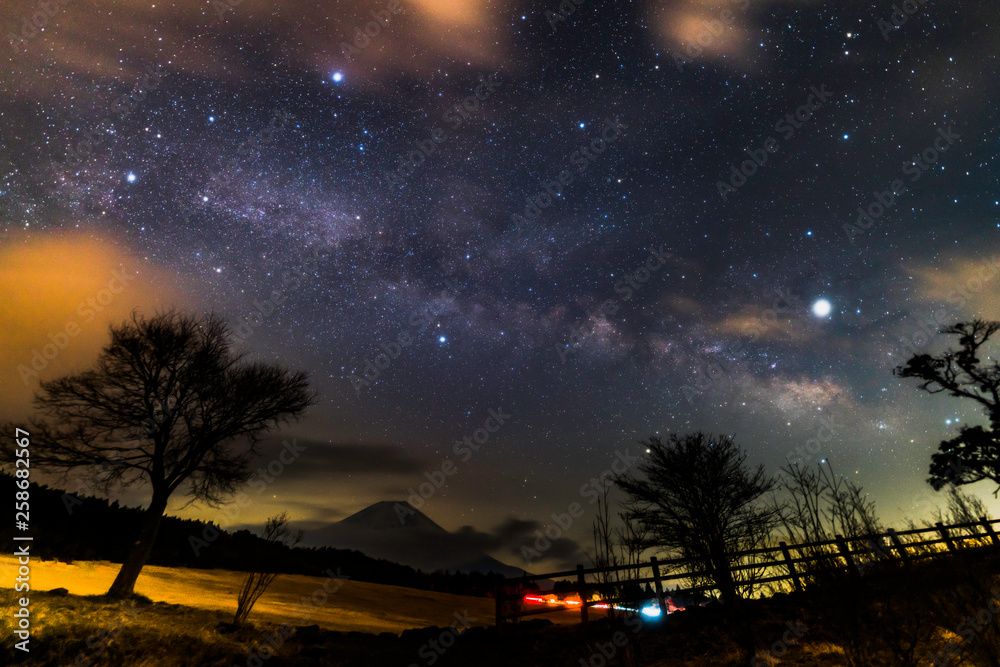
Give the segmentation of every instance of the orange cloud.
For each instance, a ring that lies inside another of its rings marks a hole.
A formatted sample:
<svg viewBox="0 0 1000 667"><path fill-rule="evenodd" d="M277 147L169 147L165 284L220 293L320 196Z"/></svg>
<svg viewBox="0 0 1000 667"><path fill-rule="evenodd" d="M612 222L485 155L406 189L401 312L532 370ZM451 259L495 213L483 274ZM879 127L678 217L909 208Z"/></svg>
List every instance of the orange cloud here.
<svg viewBox="0 0 1000 667"><path fill-rule="evenodd" d="M715 323L714 328L721 334L726 336L751 337L771 341L807 342L813 339L819 332L815 319L808 319L797 312L785 312L773 308L747 307L738 313L725 316Z"/></svg>
<svg viewBox="0 0 1000 667"><path fill-rule="evenodd" d="M23 75L12 82L8 93L15 98L39 99L55 104L66 97L76 97L77 105L100 109L116 97L129 92L144 75L148 66L161 68L167 91L187 76L232 82L255 76L258 65L243 49L246 35L266 33L277 36L295 35L295 40L273 41L274 62L314 71L323 78L336 69L344 72L350 85L365 88L395 87L400 73L430 77L451 61L468 64L472 69L510 69L511 40L507 25L514 0L405 0L391 4L391 0L345 0L332 8L328 3L267 3L191 0L153 4L139 0L102 0L101 11L86 3L70 3L46 20L45 31L33 31L24 23L31 20L35 4L16 5L10 0L0 0L8 15L0 20L5 35L26 36L13 47ZM350 57L342 46L352 45L360 30L361 52ZM95 95L94 88L112 92ZM92 79L108 85L95 87Z"/></svg>
<svg viewBox="0 0 1000 667"><path fill-rule="evenodd" d="M688 0L658 11L650 23L662 47L671 51L679 66L709 60L727 62L735 66L745 66L750 60L748 53L750 41L748 8L750 0Z"/></svg>
<svg viewBox="0 0 1000 667"><path fill-rule="evenodd" d="M87 369L108 340L108 325L126 320L134 309L147 313L175 305L182 307L180 290L171 274L118 246L114 239L74 234L50 234L42 236L12 236L0 249L0 283L6 287L0 294L0 342L4 363L0 365L0 401L5 418L21 419L29 412L31 398L40 381Z"/></svg>
<svg viewBox="0 0 1000 667"><path fill-rule="evenodd" d="M1000 320L1000 256L989 252L975 257L955 257L943 262L943 266L922 266L912 270L918 281L916 294L924 300L935 303L944 302L971 315L992 320Z"/></svg>

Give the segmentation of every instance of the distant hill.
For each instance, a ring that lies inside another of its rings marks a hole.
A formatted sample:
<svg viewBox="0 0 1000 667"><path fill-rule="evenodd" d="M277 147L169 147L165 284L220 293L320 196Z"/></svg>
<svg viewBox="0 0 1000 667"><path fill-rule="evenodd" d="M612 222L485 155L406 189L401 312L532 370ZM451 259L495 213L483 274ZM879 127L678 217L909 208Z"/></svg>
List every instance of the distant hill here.
<svg viewBox="0 0 1000 667"><path fill-rule="evenodd" d="M450 593L477 595L491 594L498 578L496 574L486 574L491 568L485 563L463 570L463 574L435 572L436 568L419 568L377 557L349 548L290 548L266 542L248 530L226 531L211 523L168 516L163 518L149 564L180 567L244 570L262 565L275 572L320 576L328 569L338 570L358 581L396 585ZM62 490L32 483L30 487L32 554L40 558L122 562L138 532L143 512L140 507L126 507L102 498L73 495ZM16 489L14 476L0 472L0 497L12 498ZM434 529L450 535L423 514L412 521L418 529ZM358 519L363 525L384 525L383 510ZM9 544L13 535L14 523L0 523L0 539ZM208 543L202 539L206 534L219 535ZM497 562L496 573L507 566Z"/></svg>
<svg viewBox="0 0 1000 667"><path fill-rule="evenodd" d="M448 532L424 514L403 501L380 501L340 521L308 532L303 544L311 546L358 550L370 556L406 565L424 571L445 571L469 573L497 572L508 577L522 576L526 571L505 564L488 555L465 534Z"/></svg>

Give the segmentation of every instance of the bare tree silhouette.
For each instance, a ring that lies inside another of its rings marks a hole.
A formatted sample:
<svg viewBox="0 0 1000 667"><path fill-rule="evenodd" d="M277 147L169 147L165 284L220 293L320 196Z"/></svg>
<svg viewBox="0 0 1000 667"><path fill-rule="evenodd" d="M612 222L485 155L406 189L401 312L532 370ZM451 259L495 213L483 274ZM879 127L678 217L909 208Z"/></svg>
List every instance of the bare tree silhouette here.
<svg viewBox="0 0 1000 667"><path fill-rule="evenodd" d="M949 348L937 356L926 354L914 355L905 364L894 369L894 375L903 378L914 378L922 381L918 388L929 393L947 392L952 396L968 399L977 403L984 409L990 422L990 428L962 426L958 437L940 442L939 451L933 455L928 482L938 491L948 484L963 485L989 479L998 485L994 495L1000 492L1000 402L1000 362L987 356L987 362L981 359L981 349L1000 328L1000 322L975 319L967 323L960 322L941 330L941 334L958 336L959 350Z"/></svg>
<svg viewBox="0 0 1000 667"><path fill-rule="evenodd" d="M779 509L759 501L775 488L776 482L765 474L763 465L751 470L746 464L746 455L730 436L712 436L700 432L682 436L671 435L666 443L656 436L643 443L649 451L649 457L638 466L642 479L630 471L616 478L616 484L631 497L625 504L627 515L649 531L650 544L675 551L709 572L725 603L732 604L739 599L738 584L733 572L734 554L760 547L780 523Z"/></svg>
<svg viewBox="0 0 1000 667"><path fill-rule="evenodd" d="M258 439L264 432L300 415L315 401L305 373L288 371L277 365L248 362L244 353L232 349L229 327L214 313L201 318L169 310L147 319L137 314L120 325L110 327L111 342L100 354L93 369L43 383L35 398L36 416L31 420L32 464L39 468L65 472L82 467L90 472L105 490L149 484L152 494L135 542L107 594L126 597L133 592L135 582L150 555L168 499L181 487L192 499L215 505L251 477L250 463L258 454Z"/></svg>
<svg viewBox="0 0 1000 667"><path fill-rule="evenodd" d="M277 577L278 573L269 572L262 561L254 570L248 572L244 578L237 600L237 609L234 616L233 625L237 627L242 626L246 621L255 603ZM291 548L303 539L303 531L292 531L288 525L289 519L286 511L267 520L262 536L265 541Z"/></svg>

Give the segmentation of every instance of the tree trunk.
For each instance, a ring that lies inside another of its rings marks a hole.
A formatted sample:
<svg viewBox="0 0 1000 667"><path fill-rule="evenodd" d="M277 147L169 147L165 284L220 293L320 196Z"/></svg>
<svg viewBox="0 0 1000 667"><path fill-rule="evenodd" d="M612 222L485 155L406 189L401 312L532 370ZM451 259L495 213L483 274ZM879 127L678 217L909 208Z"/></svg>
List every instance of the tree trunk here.
<svg viewBox="0 0 1000 667"><path fill-rule="evenodd" d="M116 578L108 591L108 596L121 597L127 597L132 595L135 583L140 573L150 556L167 503L168 494L160 494L154 491L150 504L143 516L141 527L137 538L129 552Z"/></svg>
<svg viewBox="0 0 1000 667"><path fill-rule="evenodd" d="M716 555L712 560L715 582L720 592L723 603L727 606L731 606L738 601L738 597L735 583L728 559L723 555Z"/></svg>

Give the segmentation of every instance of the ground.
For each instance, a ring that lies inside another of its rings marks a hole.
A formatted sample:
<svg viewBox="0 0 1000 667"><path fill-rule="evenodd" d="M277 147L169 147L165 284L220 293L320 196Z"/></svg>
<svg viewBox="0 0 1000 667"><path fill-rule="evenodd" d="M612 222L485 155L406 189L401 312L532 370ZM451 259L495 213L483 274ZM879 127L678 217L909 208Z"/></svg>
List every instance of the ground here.
<svg viewBox="0 0 1000 667"><path fill-rule="evenodd" d="M890 567L859 578L841 579L794 594L743 602L737 614L715 605L691 608L662 620L606 619L595 612L587 629L580 627L578 613L561 612L496 630L493 600L322 577L281 576L256 605L247 626L236 630L230 625L241 573L147 566L139 580L135 600L110 600L102 597L118 569L113 563L32 562L30 654L15 650L14 617L9 613L0 618L0 664L140 667L255 667L289 665L448 667L452 666L637 667L692 667L704 665L761 666L790 665L828 667L846 665L928 667L947 649L955 658L949 665L989 665L1000 647L994 617L1000 618L1000 593L990 590L998 562L992 556L981 563L937 559L915 568ZM0 581L15 581L15 559L0 556ZM0 608L15 609L20 592L0 587ZM978 618L983 627L970 635L962 630L965 618Z"/></svg>

